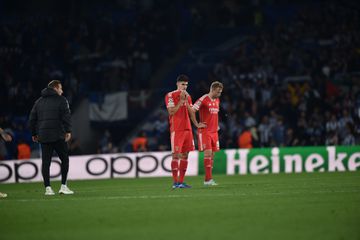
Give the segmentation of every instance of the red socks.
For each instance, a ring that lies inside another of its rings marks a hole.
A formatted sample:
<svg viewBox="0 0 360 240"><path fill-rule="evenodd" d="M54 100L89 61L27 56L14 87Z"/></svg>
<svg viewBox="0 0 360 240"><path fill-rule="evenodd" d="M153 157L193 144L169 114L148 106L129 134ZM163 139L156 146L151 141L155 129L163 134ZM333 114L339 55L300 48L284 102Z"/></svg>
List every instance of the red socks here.
<svg viewBox="0 0 360 240"><path fill-rule="evenodd" d="M179 165L178 160L174 159L173 159L171 163L171 167L172 175L174 183L178 182L183 183L188 164L188 163L187 159L181 159ZM212 170L214 161L210 158L204 158L205 179L205 181L210 181L208 180L212 179Z"/></svg>
<svg viewBox="0 0 360 240"><path fill-rule="evenodd" d="M210 158L204 158L204 162L205 176L205 181L210 181L208 180L212 179L212 170L213 160Z"/></svg>
<svg viewBox="0 0 360 240"><path fill-rule="evenodd" d="M180 168L179 166L180 172L180 177L179 182L182 183L183 183L185 175L187 169L188 163L187 159L181 159L180 162Z"/></svg>
<svg viewBox="0 0 360 240"><path fill-rule="evenodd" d="M179 171L178 165L178 161L177 159L173 159L171 163L171 167L172 175L174 183L177 183L178 181L178 169Z"/></svg>
<svg viewBox="0 0 360 240"><path fill-rule="evenodd" d="M188 163L187 159L181 159L179 164L177 160L173 159L171 163L171 167L172 175L174 183L179 182L179 183L183 183L185 175L187 169Z"/></svg>

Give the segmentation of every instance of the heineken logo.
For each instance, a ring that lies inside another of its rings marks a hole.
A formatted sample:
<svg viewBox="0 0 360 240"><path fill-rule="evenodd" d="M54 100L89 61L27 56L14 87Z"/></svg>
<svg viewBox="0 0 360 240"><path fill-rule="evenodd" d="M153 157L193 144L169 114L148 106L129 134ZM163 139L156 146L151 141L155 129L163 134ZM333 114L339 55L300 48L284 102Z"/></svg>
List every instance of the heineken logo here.
<svg viewBox="0 0 360 240"><path fill-rule="evenodd" d="M330 147L302 148L282 148L284 149L274 148L265 150L257 149L252 150L246 149L234 149L224 150L226 157L226 174L241 174L278 173L282 172L287 173L314 172L322 172L326 171L330 172L339 171L355 171L360 169L360 147L340 147L328 146Z"/></svg>

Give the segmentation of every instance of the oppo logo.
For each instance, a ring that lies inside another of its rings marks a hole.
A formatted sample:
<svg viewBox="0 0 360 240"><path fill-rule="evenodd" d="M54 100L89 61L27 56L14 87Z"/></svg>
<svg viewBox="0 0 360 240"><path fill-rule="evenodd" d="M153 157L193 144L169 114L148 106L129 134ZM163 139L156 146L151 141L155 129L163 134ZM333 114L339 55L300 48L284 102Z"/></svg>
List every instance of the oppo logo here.
<svg viewBox="0 0 360 240"><path fill-rule="evenodd" d="M40 174L41 176L41 167L38 167L34 162L30 161L23 161L20 163L14 163L13 167L5 162L0 163L0 169L1 173L6 173L0 175L0 182L4 182L8 180L14 176L15 178L15 182L19 182L21 180L31 180L35 178ZM54 168L57 169L57 172L50 175L50 178L56 178L60 176L61 176L61 164L59 160L52 160L51 163L53 169L53 165L58 165L58 166Z"/></svg>
<svg viewBox="0 0 360 240"><path fill-rule="evenodd" d="M151 174L157 171L164 173L171 173L171 169L167 168L171 165L166 163L167 161L171 161L171 154L162 155L145 154L143 155L132 156L127 155L123 155L108 157L108 155L100 155L93 157L87 157L85 160L84 157L79 157L80 159L70 157L70 174L71 169L75 169L76 174L75 179L84 179L109 178L122 177L120 176L138 177ZM42 180L41 169L41 160L34 160L25 161L4 161L0 163L0 182L16 182L31 181L40 177ZM57 159L51 161L51 173L50 178L57 178L61 176L61 161Z"/></svg>

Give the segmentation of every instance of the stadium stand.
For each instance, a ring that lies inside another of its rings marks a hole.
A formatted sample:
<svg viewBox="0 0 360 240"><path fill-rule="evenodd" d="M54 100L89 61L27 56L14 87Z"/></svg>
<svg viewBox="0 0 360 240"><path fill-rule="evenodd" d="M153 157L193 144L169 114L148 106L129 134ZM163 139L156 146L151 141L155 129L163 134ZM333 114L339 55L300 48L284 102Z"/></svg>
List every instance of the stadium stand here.
<svg viewBox="0 0 360 240"><path fill-rule="evenodd" d="M236 148L239 136L247 129L252 129L252 143L254 147L337 145L352 145L359 144L360 138L359 124L360 84L360 58L358 45L359 33L359 12L357 8L332 2L333 3L309 3L294 5L264 7L256 10L262 13L263 24L257 22L251 26L230 26L231 31L240 33L232 38L237 43L233 48L227 39L221 43L213 41L217 37L207 37L198 44L201 48L190 49L187 58L178 69L188 72L192 79L189 89L194 99L207 92L209 83L215 80L220 80L226 85L222 99L220 141L223 148ZM153 150L158 150L159 143L170 134L166 131L162 136L153 135ZM217 46L230 45L229 49L223 47L222 51L213 50L222 48L203 48L204 45L212 43ZM161 121L155 114L150 118L150 122ZM156 128L147 129L149 134ZM163 104L160 109L166 109ZM229 18L228 22L235 22ZM195 55L196 59L190 59Z"/></svg>
<svg viewBox="0 0 360 240"><path fill-rule="evenodd" d="M51 6L44 1L19 7L18 1L2 1L0 13L0 125L15 137L12 143L0 143L0 159L16 159L18 142L24 142L32 146L32 156L37 156L37 146L32 144L27 125L27 116L34 101L48 81L55 78L63 81L66 96L74 113L83 99L121 91L128 93L128 118L115 124L101 123L92 123L91 127L100 131L96 150L88 151L82 149L77 135L74 144L75 154L120 151L131 151L131 140L144 130L148 139L148 150L169 150L167 120L162 95L174 87L174 80L179 73L187 73L191 79L189 89L194 101L206 92L210 81L221 80L225 86L221 109L221 146L229 148L238 147L238 138L245 128L251 129L253 147L309 145L349 145L360 144L360 101L359 12L354 1L346 2L296 1L291 3L251 1L240 4L236 1L211 2L203 1L149 1L74 1L56 1ZM176 64L163 69L169 59L182 51L186 52ZM168 74L159 80L152 79L159 70ZM108 135L112 148L107 148L104 142ZM21 16L14 14L20 12Z"/></svg>

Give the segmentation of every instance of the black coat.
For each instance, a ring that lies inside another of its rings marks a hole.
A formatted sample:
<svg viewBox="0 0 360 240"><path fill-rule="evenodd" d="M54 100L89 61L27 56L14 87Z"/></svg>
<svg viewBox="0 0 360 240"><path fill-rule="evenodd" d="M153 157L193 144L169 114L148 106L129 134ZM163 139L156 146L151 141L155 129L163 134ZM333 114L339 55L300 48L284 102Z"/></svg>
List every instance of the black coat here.
<svg viewBox="0 0 360 240"><path fill-rule="evenodd" d="M35 103L31 111L30 116L29 122L31 131L33 136L38 136L39 143L45 143L54 142L65 138L65 133L71 133L71 114L68 102L65 97L58 95L54 89L50 88L46 88L41 91L41 96Z"/></svg>

